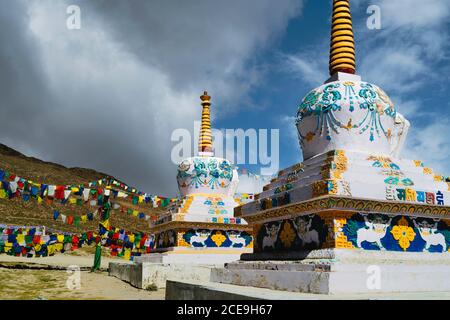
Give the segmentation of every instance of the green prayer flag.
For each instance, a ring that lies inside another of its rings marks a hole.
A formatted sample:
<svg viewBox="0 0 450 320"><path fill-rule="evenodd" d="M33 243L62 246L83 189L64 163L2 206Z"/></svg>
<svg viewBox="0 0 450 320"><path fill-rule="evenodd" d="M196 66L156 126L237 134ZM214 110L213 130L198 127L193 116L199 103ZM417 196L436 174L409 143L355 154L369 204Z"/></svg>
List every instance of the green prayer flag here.
<svg viewBox="0 0 450 320"><path fill-rule="evenodd" d="M95 254L94 259L94 264L91 270L91 272L93 272L100 269L101 263L101 241L99 241L96 246Z"/></svg>
<svg viewBox="0 0 450 320"><path fill-rule="evenodd" d="M165 207L169 205L170 203L170 199L166 198L167 199L162 199L161 204L162 207Z"/></svg>

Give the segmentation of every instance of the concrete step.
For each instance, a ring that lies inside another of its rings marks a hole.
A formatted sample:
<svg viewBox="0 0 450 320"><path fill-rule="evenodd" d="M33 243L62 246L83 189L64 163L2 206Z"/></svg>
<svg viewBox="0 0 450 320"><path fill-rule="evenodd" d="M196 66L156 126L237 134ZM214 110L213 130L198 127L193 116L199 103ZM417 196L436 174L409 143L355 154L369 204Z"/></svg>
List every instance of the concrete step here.
<svg viewBox="0 0 450 320"><path fill-rule="evenodd" d="M450 300L450 292L420 292L398 293L381 293L349 294L338 294L332 295L300 293L283 291L245 286L241 286L211 282L183 281L168 280L166 286L166 300Z"/></svg>

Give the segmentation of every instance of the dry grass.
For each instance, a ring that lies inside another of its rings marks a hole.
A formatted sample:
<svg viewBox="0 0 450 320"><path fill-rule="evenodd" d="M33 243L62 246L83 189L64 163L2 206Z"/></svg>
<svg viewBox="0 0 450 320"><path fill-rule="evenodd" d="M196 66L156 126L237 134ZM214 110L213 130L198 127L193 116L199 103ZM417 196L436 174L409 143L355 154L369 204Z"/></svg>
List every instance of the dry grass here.
<svg viewBox="0 0 450 320"><path fill-rule="evenodd" d="M81 288L76 290L70 290L67 285L69 275L66 271L46 270L8 269L0 268L0 300L6 300L10 299L21 300L60 300L87 299L91 300L110 299L164 299L164 290L149 291L137 289L122 281L113 277L109 277L105 272L99 272L93 273L82 271L80 274Z"/></svg>

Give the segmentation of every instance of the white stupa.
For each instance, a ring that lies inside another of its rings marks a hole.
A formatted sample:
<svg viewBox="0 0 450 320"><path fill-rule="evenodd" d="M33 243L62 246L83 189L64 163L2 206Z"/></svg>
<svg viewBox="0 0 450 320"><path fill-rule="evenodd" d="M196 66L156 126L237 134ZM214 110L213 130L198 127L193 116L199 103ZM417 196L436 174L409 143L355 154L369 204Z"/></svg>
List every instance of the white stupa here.
<svg viewBox="0 0 450 320"><path fill-rule="evenodd" d="M218 259L225 261L238 259L241 253L252 251L253 243L251 233L251 228L244 219L234 217L234 209L238 204L234 197L239 180L236 168L226 159L215 157L213 147L210 117L210 97L206 92L201 96L202 106L202 125L200 133L198 155L184 160L178 166L177 182L182 197L178 202L169 207L167 213L161 215L151 227L151 231L155 236L155 252L166 252L170 254L194 253L199 254L222 254Z"/></svg>
<svg viewBox="0 0 450 320"><path fill-rule="evenodd" d="M291 291L327 294L431 291L450 291L450 180L435 172L421 161L404 159L400 156L410 124L398 111L387 94L379 87L363 80L356 73L355 49L349 0L334 0L331 37L330 64L330 79L306 95L298 108L296 124L304 161L279 172L278 177L266 185L255 201L236 208L235 213L253 226L254 254L243 254L240 261L212 271L211 279L216 282ZM368 286L368 278L374 265L380 273L380 286Z"/></svg>

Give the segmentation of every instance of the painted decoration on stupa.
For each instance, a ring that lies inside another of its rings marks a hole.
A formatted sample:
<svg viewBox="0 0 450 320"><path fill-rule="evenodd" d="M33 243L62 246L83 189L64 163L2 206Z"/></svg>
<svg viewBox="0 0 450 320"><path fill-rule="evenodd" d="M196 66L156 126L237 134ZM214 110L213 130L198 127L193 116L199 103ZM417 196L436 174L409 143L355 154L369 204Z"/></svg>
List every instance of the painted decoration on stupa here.
<svg viewBox="0 0 450 320"><path fill-rule="evenodd" d="M183 229L176 232L172 230L165 231L160 233L156 236L155 245L154 249L159 249L177 246L187 248L252 248L253 244L252 236L249 232L232 230L218 230L190 228L192 229Z"/></svg>
<svg viewBox="0 0 450 320"><path fill-rule="evenodd" d="M225 207L225 203L222 197L213 197L211 196L206 199L203 204L207 206L208 208L208 213L214 215L224 215L229 213L227 209Z"/></svg>
<svg viewBox="0 0 450 320"><path fill-rule="evenodd" d="M181 162L178 168L177 182L181 188L193 187L197 189L201 187L207 187L213 190L228 188L230 185L233 178L233 168L229 160L212 157L197 157L195 158L188 158Z"/></svg>
<svg viewBox="0 0 450 320"><path fill-rule="evenodd" d="M374 213L345 213L341 212L332 214L326 213L299 216L294 218L268 222L257 226L254 248L255 252L290 252L329 248L355 248L365 250L373 250L415 252L450 252L450 220L420 217L410 217L403 215L392 216Z"/></svg>
<svg viewBox="0 0 450 320"><path fill-rule="evenodd" d="M320 150L320 148L316 151L315 147L325 148L331 143L333 147L340 144L347 146L351 141L356 143L359 150L363 149L369 150L374 147L383 153L389 154L398 142L397 110L391 100L383 90L376 85L361 81L347 81L341 80L325 84L311 91L303 100L298 109L296 120L300 144L307 158ZM348 149L343 146L339 149Z"/></svg>
<svg viewBox="0 0 450 320"><path fill-rule="evenodd" d="M312 130L304 131L309 127L306 123L298 130L303 143L313 141L315 136L325 134L326 140L332 140L332 130L336 135L342 130L353 131L358 134L369 133L368 140L373 141L377 138L385 138L389 139L392 135L393 118L395 120L396 110L390 98L377 86L364 82L344 81L346 82L335 82L324 85L312 91L305 97L300 106L297 115L297 123L301 123L306 118L312 116L315 124Z"/></svg>

